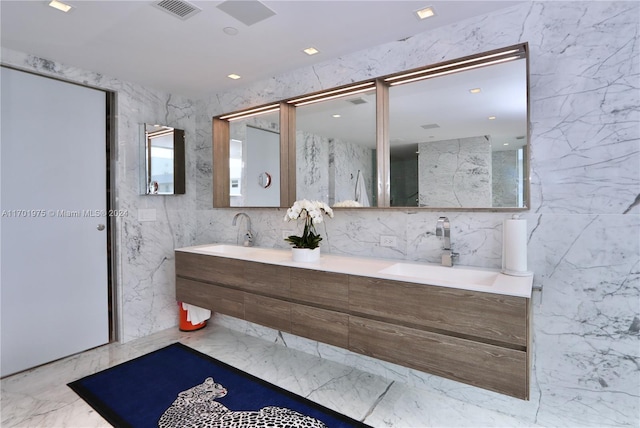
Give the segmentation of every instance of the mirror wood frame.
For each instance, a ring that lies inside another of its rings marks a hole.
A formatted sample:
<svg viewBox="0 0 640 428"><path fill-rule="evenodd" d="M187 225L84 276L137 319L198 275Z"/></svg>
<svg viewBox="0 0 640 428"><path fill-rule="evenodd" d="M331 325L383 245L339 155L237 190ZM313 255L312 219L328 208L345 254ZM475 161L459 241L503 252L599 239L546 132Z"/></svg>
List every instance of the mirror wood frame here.
<svg viewBox="0 0 640 428"><path fill-rule="evenodd" d="M473 211L488 212L522 212L530 209L530 143L529 50L528 43L522 43L473 55L392 74L302 95L300 96L213 117L212 122L213 168L213 208L238 208L230 206L230 176L229 163L230 147L229 132L230 116L239 116L246 117L256 110L273 108L276 103L279 109L280 129L280 200L278 205L263 208L288 208L296 201L296 140L295 101L301 98L310 99L316 98L321 99L328 93L348 92L353 87L369 83L375 86L376 94L376 129L377 207L360 207L356 209L366 209L442 211L469 212ZM390 81L397 80L406 75L416 76L424 78L436 77L444 72L452 73L465 70L470 64L474 67L491 66L494 59L515 52L519 59L524 59L526 66L526 128L527 144L524 151L524 207L518 207L390 207L391 182L390 177L389 107L389 95ZM252 208L250 205L242 208Z"/></svg>

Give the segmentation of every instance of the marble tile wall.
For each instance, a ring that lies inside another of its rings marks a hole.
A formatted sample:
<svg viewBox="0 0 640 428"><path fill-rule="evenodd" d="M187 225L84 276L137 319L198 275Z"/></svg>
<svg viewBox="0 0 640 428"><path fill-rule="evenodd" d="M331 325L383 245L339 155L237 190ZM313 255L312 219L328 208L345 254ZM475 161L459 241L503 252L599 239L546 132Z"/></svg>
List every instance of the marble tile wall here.
<svg viewBox="0 0 640 428"><path fill-rule="evenodd" d="M423 374L219 316L218 322L335 360L409 382L444 395L550 426L637 426L640 409L640 241L640 150L638 78L640 72L639 31L640 3L628 1L557 1L524 3L487 16L483 16L274 77L241 90L222 93L198 100L191 100L3 48L2 63L118 92L118 149L115 156L117 209L129 209L130 216L117 224L117 270L121 339L125 341L176 325L176 313L173 298L173 248L212 241L237 243L239 232L230 225L236 210L212 210L211 117L220 113L523 42L530 43L531 152L531 209L522 215L529 221L529 269L535 271L535 284L544 290L533 292L533 323L532 400L525 402ZM501 224L507 213L341 210L323 226L324 252L439 262L439 243L434 235L437 216L448 215L452 224L452 241L463 265L499 267L501 258ZM138 195L137 125L157 120L187 130L187 195L171 197L144 197ZM251 216L259 246L287 248L282 238L284 209L245 209ZM146 223L137 221L138 208L156 208L158 221ZM379 247L380 235L397 235L397 248Z"/></svg>

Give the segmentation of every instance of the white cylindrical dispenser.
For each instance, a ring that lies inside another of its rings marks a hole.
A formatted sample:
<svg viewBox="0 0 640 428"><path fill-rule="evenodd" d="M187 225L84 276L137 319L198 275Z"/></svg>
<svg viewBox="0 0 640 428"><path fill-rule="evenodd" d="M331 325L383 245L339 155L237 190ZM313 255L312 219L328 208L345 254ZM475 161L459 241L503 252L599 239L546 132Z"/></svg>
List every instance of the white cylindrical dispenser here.
<svg viewBox="0 0 640 428"><path fill-rule="evenodd" d="M503 236L502 273L515 276L529 276L533 273L527 270L527 224L526 219L522 219L517 215L513 215L512 219L505 219L503 226Z"/></svg>

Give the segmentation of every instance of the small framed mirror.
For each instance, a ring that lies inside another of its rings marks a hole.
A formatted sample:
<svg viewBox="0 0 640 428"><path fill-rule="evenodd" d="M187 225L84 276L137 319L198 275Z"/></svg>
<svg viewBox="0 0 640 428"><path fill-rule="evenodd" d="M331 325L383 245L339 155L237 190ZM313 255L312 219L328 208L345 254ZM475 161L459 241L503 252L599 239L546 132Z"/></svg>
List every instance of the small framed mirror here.
<svg viewBox="0 0 640 428"><path fill-rule="evenodd" d="M141 151L141 178L140 182L141 194L146 195L164 195L185 194L185 134L183 130L163 125L151 124L142 124L141 129L140 145Z"/></svg>

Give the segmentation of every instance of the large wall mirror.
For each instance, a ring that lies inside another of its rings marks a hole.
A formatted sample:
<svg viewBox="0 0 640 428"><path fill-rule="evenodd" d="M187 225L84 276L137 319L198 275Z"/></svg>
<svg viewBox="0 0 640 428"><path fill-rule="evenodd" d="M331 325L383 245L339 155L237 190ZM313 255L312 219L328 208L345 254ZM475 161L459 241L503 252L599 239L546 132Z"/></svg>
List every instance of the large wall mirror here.
<svg viewBox="0 0 640 428"><path fill-rule="evenodd" d="M529 204L529 170L528 47L522 44L337 88L214 118L214 169L225 169L225 162L237 162L232 156L216 148L244 144L241 149L252 151L240 138L221 131L235 118L264 112L277 107L280 121L276 127L266 128L255 118L244 126L274 132L279 128L280 200L271 206L288 206L296 199L319 199L333 206L393 208L406 207L445 210L477 210L510 211L527 209ZM214 206L232 206L234 178L222 186L216 185L214 177ZM238 190L243 180L265 183L264 170L257 173L259 177L240 176ZM262 206L254 202L243 206Z"/></svg>
<svg viewBox="0 0 640 428"><path fill-rule="evenodd" d="M141 124L140 129L140 147L141 153L140 190L142 195L165 195L184 194L186 189L185 182L185 134L183 130L164 125L150 124Z"/></svg>
<svg viewBox="0 0 640 428"><path fill-rule="evenodd" d="M390 206L478 208L523 208L525 199L524 190L526 177L524 163L527 140L527 74L526 61L522 59L458 72L389 87L390 201Z"/></svg>

